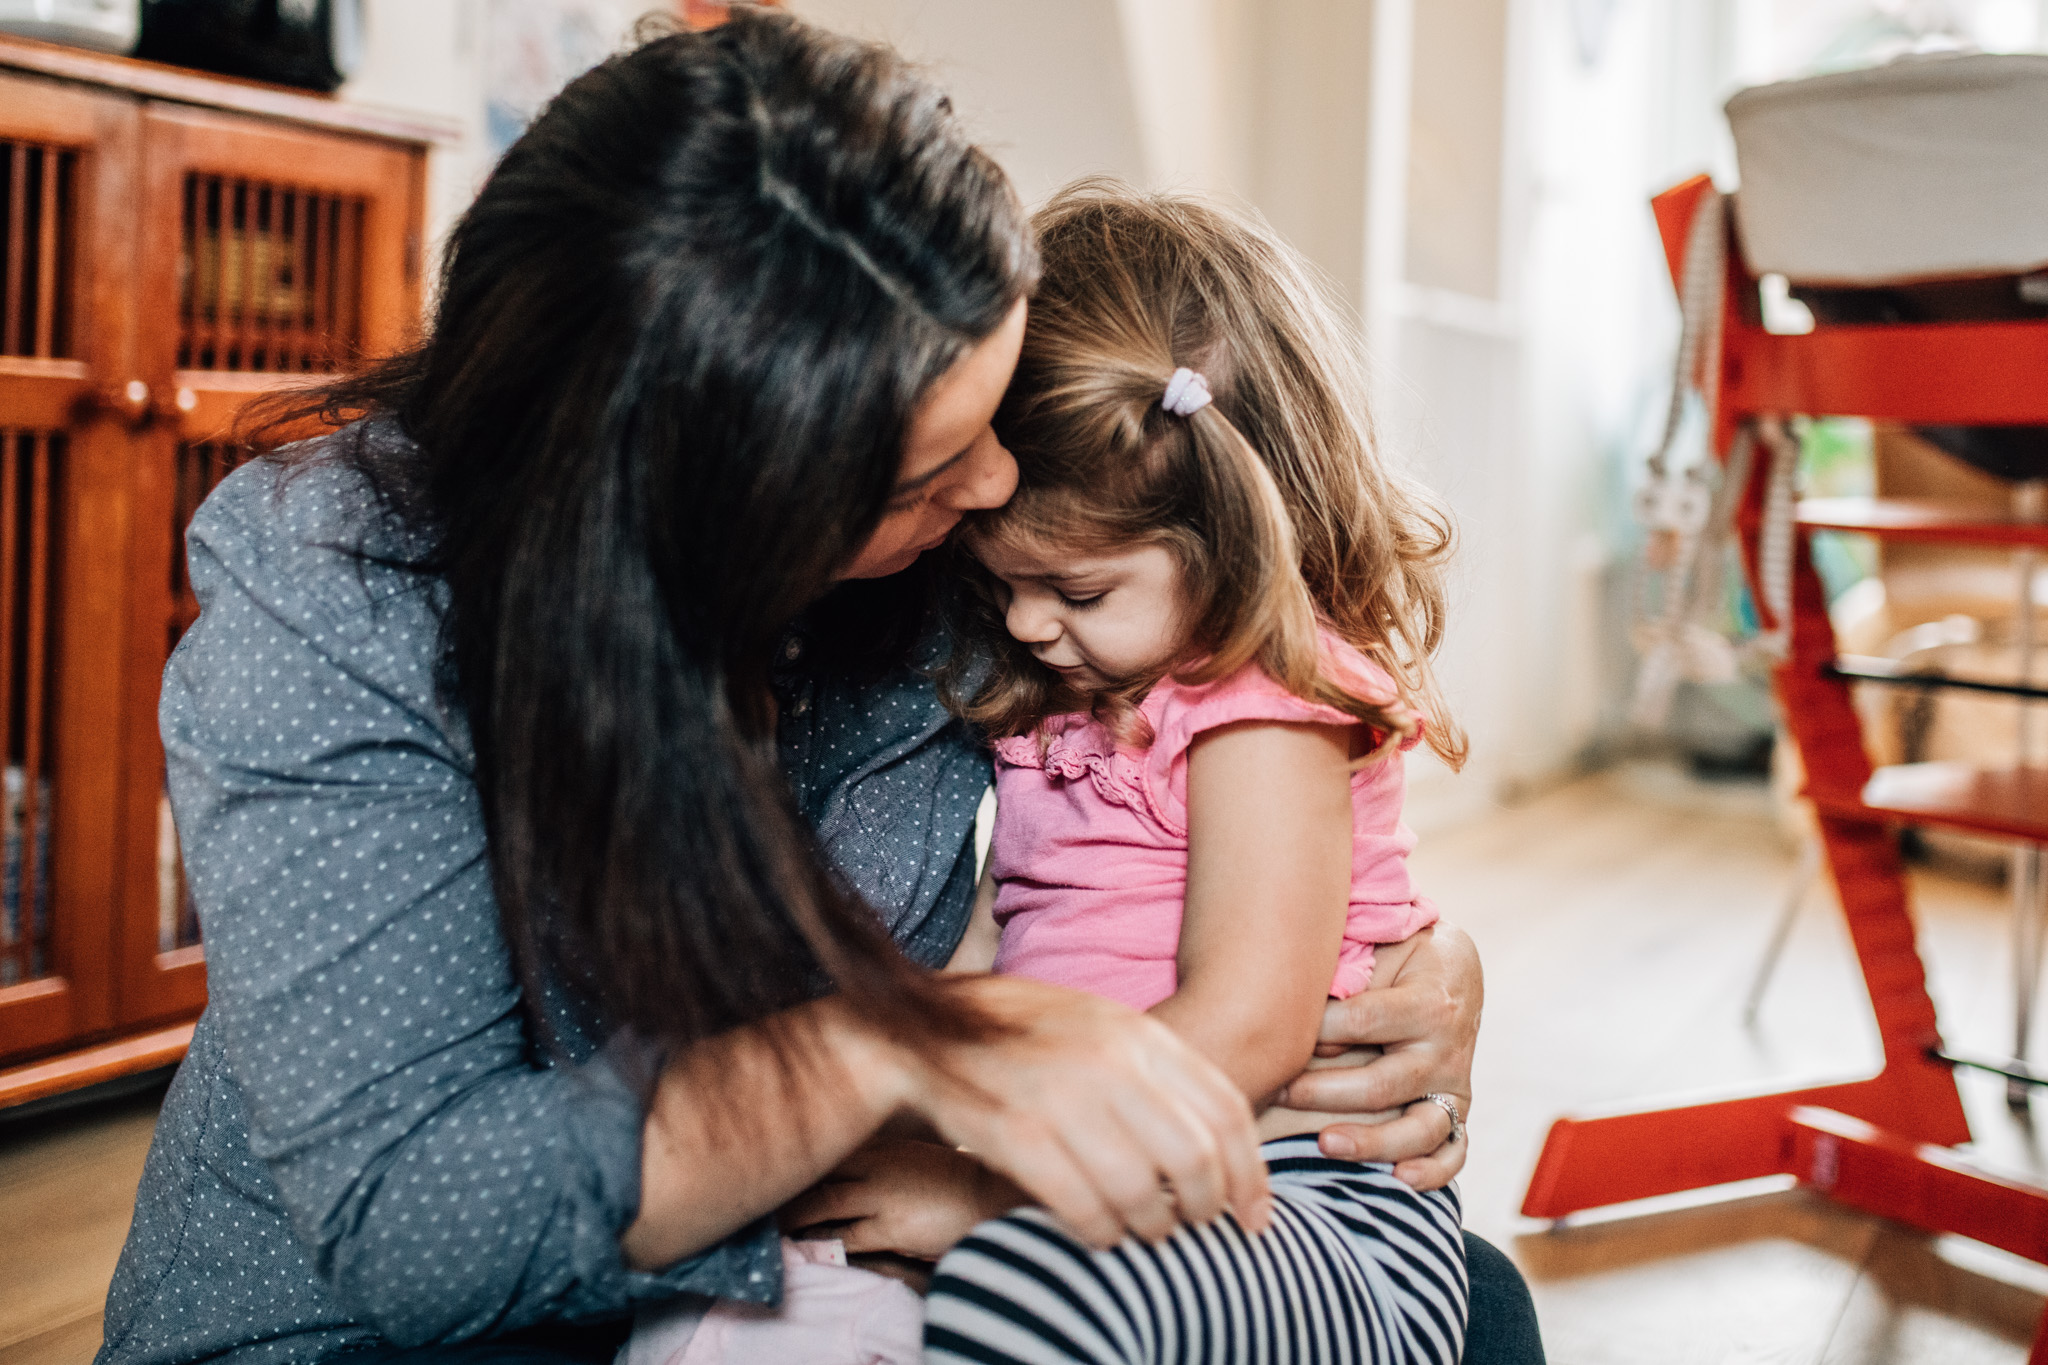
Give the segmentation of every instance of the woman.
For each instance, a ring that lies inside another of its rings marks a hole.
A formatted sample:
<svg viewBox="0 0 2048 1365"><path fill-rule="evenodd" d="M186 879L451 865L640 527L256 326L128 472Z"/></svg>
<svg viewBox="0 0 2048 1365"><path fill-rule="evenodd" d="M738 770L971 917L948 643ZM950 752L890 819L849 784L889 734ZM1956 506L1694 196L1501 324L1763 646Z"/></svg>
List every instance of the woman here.
<svg viewBox="0 0 2048 1365"><path fill-rule="evenodd" d="M431 337L319 400L360 423L231 475L194 519L189 560L204 610L167 670L161 717L188 877L208 938L211 1002L165 1107L106 1314L105 1365L223 1357L306 1360L467 1340L495 1360L519 1345L554 1359L602 1356L633 1306L687 1292L769 1300L780 1283L771 1213L900 1112L977 1152L1090 1239L1166 1235L1181 1217L1263 1219L1265 1192L1244 1100L1160 1026L1102 1002L1020 980L936 977L968 910L971 819L988 763L915 673L922 600L913 563L968 509L1003 502L1015 472L987 426L1014 365L1034 263L1021 214L995 166L963 141L942 100L888 56L768 14L742 13L718 32L656 40L572 84L507 155L452 239ZM1300 1081L1290 1103L1353 1112L1438 1089L1464 1097L1478 986L1467 946L1423 950L1415 989L1385 991L1393 1020L1335 1020L1328 1036L1408 1042L1392 1061ZM1339 1132L1441 1184L1463 1159L1437 1104L1381 1128Z"/></svg>

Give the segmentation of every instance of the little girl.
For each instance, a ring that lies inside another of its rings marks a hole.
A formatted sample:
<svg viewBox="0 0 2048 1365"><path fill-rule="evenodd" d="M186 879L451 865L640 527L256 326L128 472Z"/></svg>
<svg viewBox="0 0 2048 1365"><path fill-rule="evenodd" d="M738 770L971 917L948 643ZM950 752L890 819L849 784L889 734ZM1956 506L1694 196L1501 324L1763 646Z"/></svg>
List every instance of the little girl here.
<svg viewBox="0 0 2048 1365"><path fill-rule="evenodd" d="M1017 496L962 530L967 588L941 689L994 739L998 804L987 878L953 968L1018 973L1104 995L1153 1014L1219 1063L1262 1107L1311 1056L1326 1000L1388 982L1435 911L1409 884L1400 751L1422 740L1456 764L1463 744L1439 704L1427 662L1440 637L1446 521L1419 493L1381 468L1372 444L1357 349L1302 261L1263 226L1206 204L1087 181L1060 194L1037 218L1044 269L1016 378L996 425L1021 469ZM795 1208L797 1222L839 1222L850 1243L941 1259L926 1302L926 1360L1455 1363L1465 1335L1466 1273L1454 1191L1415 1192L1385 1166L1324 1158L1314 1136L1325 1117L1267 1108L1261 1123L1275 1204L1269 1231L1253 1236L1230 1220L1094 1250L1043 1214L1025 1202L961 1153L918 1142L877 1142ZM1457 1134L1463 1120L1449 1096L1432 1096Z"/></svg>
<svg viewBox="0 0 2048 1365"><path fill-rule="evenodd" d="M1424 739L1455 764L1463 743L1445 718L1426 662L1441 633L1445 519L1378 462L1363 400L1360 355L1303 262L1263 226L1202 203L1087 182L1061 193L1037 218L1044 268L1016 378L996 426L1021 468L1018 494L962 533L977 563L959 654L942 681L995 740L998 804L989 866L994 888L954 964L1031 975L1148 1009L1223 1066L1258 1107L1298 1073L1311 1054L1325 1002L1392 979L1409 939L1436 918L1409 883L1400 750ZM1321 1157L1315 1117L1269 1108L1261 1121L1276 1204L1271 1232L1250 1238L1229 1221L1092 1254L1034 1210L981 1226L942 1259L927 1302L927 1359L958 1360L1004 1322L1014 1360L1457 1361L1463 1346L1466 1282L1456 1194L1414 1192L1384 1167Z"/></svg>

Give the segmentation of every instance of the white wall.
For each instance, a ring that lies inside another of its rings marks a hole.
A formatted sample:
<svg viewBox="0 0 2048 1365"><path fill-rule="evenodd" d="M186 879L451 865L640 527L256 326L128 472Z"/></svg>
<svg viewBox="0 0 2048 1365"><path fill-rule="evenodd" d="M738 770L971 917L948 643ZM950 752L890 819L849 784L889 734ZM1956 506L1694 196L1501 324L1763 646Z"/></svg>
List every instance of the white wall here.
<svg viewBox="0 0 2048 1365"><path fill-rule="evenodd" d="M1037 0L1027 5L1008 0L789 0L787 8L828 27L891 44L925 66L952 97L962 119L1009 173L1027 203L1037 203L1058 186L1084 173L1104 173L1142 179L1146 156L1126 60L1125 34L1115 7L1100 0Z"/></svg>
<svg viewBox="0 0 2048 1365"><path fill-rule="evenodd" d="M366 0L366 48L359 72L338 92L344 99L429 114L453 121L461 131L460 141L436 148L430 158L426 223L430 257L435 256L446 231L468 202L489 166L484 151L484 99L480 49L484 0Z"/></svg>
<svg viewBox="0 0 2048 1365"><path fill-rule="evenodd" d="M1167 118L1154 103L1149 122L1141 120L1126 57L1126 20L1118 6L1099 0L1041 0L1029 6L995 0L790 0L789 8L829 27L894 44L929 69L953 97L966 122L1004 165L1028 204L1081 174L1104 173L1156 184L1147 153L1206 144L1206 138L1160 137ZM368 43L362 68L339 93L345 99L435 115L455 122L463 136L433 155L427 219L430 242L439 243L491 167L493 156L485 128L485 69L492 56L494 0L368 0ZM624 39L637 12L667 9L655 0L603 0L599 7Z"/></svg>
<svg viewBox="0 0 2048 1365"><path fill-rule="evenodd" d="M452 122L461 131L457 140L438 147L431 156L426 224L430 256L436 255L447 232L489 172L496 156L487 132L487 73L493 61L516 64L520 54L506 51L507 34L515 27L504 22L505 8L516 8L517 0L366 0L367 40L363 63L338 94L343 99L432 115ZM578 47L592 59L627 42L633 25L644 12L674 12L659 0L589 0L589 15ZM573 73L558 70L555 83Z"/></svg>

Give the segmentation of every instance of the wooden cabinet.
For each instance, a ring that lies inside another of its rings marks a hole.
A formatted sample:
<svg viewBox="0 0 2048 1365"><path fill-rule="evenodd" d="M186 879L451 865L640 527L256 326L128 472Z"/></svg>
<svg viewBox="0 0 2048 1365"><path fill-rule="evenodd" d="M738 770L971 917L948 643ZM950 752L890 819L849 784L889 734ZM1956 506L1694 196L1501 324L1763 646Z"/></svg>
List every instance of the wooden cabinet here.
<svg viewBox="0 0 2048 1365"><path fill-rule="evenodd" d="M184 577L183 526L230 462L223 438L240 408L260 394L404 344L419 315L425 154L446 130L285 90L0 37L0 737L0 1107L175 1060L204 1001L204 947L183 890L155 720L160 679L170 648L198 610Z"/></svg>

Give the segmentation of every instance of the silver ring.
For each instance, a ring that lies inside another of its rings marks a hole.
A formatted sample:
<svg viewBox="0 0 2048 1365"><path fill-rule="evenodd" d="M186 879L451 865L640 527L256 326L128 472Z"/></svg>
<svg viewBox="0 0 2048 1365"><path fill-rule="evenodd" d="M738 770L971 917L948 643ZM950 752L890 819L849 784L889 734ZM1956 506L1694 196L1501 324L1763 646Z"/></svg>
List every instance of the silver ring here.
<svg viewBox="0 0 2048 1365"><path fill-rule="evenodd" d="M1450 1122L1450 1131L1445 1145L1453 1144L1464 1140L1466 1133L1464 1120L1456 1102L1452 1096L1439 1092L1431 1092L1424 1095L1419 1103L1424 1101L1436 1104L1444 1111Z"/></svg>

